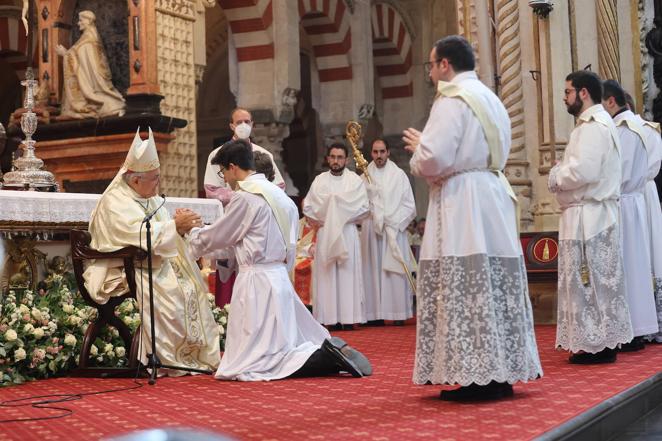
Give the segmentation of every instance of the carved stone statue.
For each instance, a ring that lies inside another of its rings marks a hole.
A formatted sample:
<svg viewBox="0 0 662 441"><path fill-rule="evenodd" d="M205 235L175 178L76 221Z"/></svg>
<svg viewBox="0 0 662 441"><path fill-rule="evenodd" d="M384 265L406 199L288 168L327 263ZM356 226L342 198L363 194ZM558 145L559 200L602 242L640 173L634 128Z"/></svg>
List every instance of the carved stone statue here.
<svg viewBox="0 0 662 441"><path fill-rule="evenodd" d="M82 33L78 41L68 50L61 45L56 46L56 53L63 57L63 66L64 82L61 113L60 118L96 118L124 114L125 106L124 98L115 88L112 83L111 73L95 23L96 17L92 11L80 11L78 25Z"/></svg>

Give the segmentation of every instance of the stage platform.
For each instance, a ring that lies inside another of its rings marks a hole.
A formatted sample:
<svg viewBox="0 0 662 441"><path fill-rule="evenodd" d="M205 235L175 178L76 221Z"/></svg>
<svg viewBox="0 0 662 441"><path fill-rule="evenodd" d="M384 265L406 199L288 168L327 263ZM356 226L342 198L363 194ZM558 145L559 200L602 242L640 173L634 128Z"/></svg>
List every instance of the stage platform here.
<svg viewBox="0 0 662 441"><path fill-rule="evenodd" d="M255 383L222 382L203 376L160 379L155 386L145 385L135 390L86 396L79 400L56 405L73 410L73 415L51 420L0 424L0 441L19 440L63 441L100 439L153 427L183 427L204 429L242 440L459 440L521 440L538 439L607 440L659 403L662 397L662 345L650 345L642 352L620 354L616 364L587 366L569 365L566 352L554 351L555 326L537 326L536 331L544 372L543 379L515 386L515 397L503 401L475 404L457 404L438 400L440 385L416 386L411 381L415 344L414 324L401 327L365 327L358 330L335 333L365 353L374 364L374 376L361 379L331 377ZM0 400L7 400L35 395L84 393L131 386L134 380L60 378L0 389ZM63 411L4 406L0 411L0 419L62 415Z"/></svg>

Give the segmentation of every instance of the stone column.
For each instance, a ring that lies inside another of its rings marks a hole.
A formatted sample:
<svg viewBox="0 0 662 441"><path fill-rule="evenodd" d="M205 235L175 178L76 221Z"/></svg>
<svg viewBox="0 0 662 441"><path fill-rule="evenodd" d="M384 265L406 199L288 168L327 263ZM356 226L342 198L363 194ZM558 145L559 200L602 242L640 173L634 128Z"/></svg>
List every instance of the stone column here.
<svg viewBox="0 0 662 441"><path fill-rule="evenodd" d="M513 186L520 203L522 230L526 229L532 224L533 220L530 210L532 191L532 183L529 177L529 165L525 143L524 109L523 88L521 66L520 23L518 0L498 0L495 11L497 28L497 67L500 78L499 94L509 114L512 129L510 154L507 163L505 173L508 179Z"/></svg>
<svg viewBox="0 0 662 441"><path fill-rule="evenodd" d="M161 160L162 190L171 196L184 197L197 197L197 157L195 77L195 65L193 52L194 36L194 23L197 17L195 2L188 0L155 0L155 31L149 38L156 45L154 57L158 57L158 85L165 97L160 106L164 114L188 120L187 126L176 131L176 139L169 145L167 155ZM139 5L147 3L142 1Z"/></svg>
<svg viewBox="0 0 662 441"><path fill-rule="evenodd" d="M616 0L597 0L596 8L597 10L598 35L598 46L599 70L600 76L604 79L614 79L620 82L620 57L619 52L618 21L616 11Z"/></svg>

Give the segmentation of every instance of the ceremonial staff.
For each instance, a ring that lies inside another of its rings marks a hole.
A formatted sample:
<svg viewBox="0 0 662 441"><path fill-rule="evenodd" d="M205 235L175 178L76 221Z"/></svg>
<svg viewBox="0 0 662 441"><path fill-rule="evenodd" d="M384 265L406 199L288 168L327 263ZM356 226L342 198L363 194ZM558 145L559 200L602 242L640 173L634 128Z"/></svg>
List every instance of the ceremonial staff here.
<svg viewBox="0 0 662 441"><path fill-rule="evenodd" d="M346 136L350 144L357 169L359 169L365 176L368 183L372 184L370 176L368 172L368 163L359 149L359 144L362 133L361 125L355 121L348 121L346 128ZM387 242L393 253L402 266L414 294L416 294L416 285L412 277L411 272L407 266L396 243L394 238L390 238L385 228L384 232Z"/></svg>

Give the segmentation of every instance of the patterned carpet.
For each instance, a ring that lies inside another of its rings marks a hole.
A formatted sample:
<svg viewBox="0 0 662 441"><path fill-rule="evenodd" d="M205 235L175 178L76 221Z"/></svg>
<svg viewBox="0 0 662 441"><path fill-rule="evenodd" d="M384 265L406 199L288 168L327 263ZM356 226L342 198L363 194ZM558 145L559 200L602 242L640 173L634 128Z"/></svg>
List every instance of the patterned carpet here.
<svg viewBox="0 0 662 441"><path fill-rule="evenodd" d="M537 335L545 375L542 380L515 386L515 397L500 402L479 404L459 404L438 401L439 386L416 386L411 383L415 338L415 325L402 327L363 328L359 330L336 333L365 353L373 361L375 375L363 379L341 378L298 379L259 383L219 382L204 376L159 379L156 386L145 386L135 390L87 397L58 405L74 410L73 416L47 421L0 424L0 440L92 440L154 427L183 427L202 428L243 440L294 440L307 439L388 440L432 439L469 441L482 439L515 440L532 439L595 405L657 373L662 365L662 346L648 346L643 352L620 354L617 364L597 366L575 366L567 363L567 354L553 350L555 327L537 326ZM92 379L60 378L0 390L0 400L55 393L78 393L131 386L132 379ZM55 415L59 411L22 408L0 408L0 419Z"/></svg>

